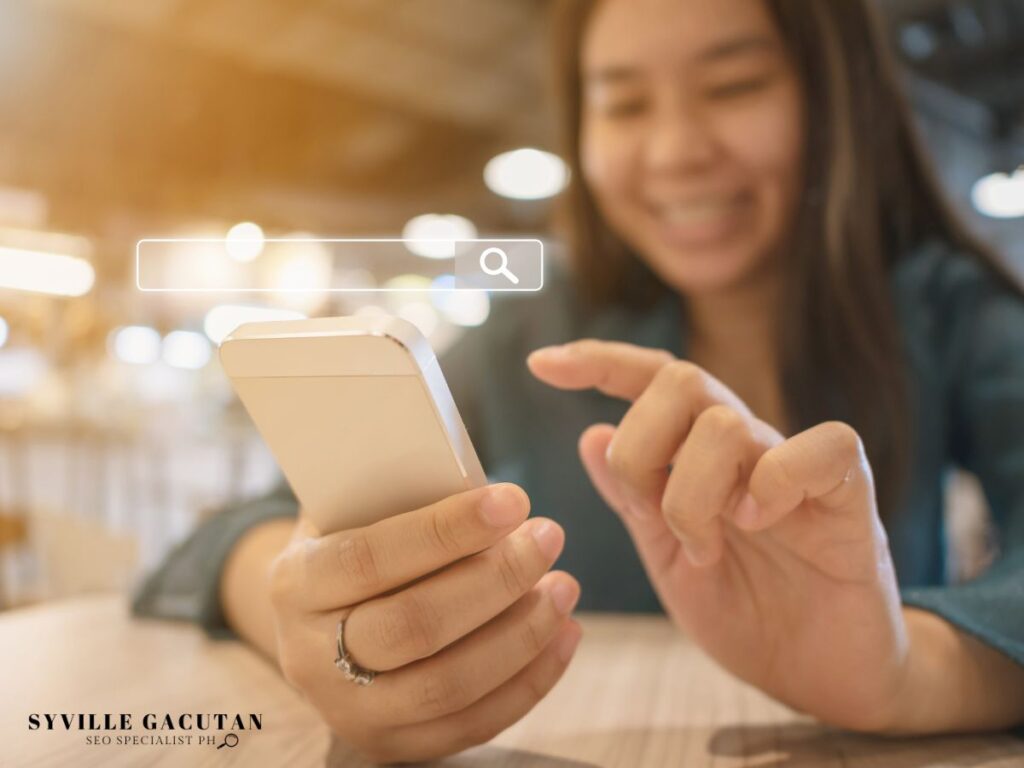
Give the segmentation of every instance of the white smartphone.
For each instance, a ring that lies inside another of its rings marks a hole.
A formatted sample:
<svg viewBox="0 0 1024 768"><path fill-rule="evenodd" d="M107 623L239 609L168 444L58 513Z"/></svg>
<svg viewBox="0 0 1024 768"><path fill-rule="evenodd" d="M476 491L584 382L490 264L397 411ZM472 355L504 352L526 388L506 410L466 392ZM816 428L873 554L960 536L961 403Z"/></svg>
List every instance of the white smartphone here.
<svg viewBox="0 0 1024 768"><path fill-rule="evenodd" d="M386 517L420 508L450 495L486 484L485 476L430 345L414 325L399 318L382 316L329 318L242 324L223 341L219 352L223 369L298 499L303 513L324 533L368 525Z"/></svg>

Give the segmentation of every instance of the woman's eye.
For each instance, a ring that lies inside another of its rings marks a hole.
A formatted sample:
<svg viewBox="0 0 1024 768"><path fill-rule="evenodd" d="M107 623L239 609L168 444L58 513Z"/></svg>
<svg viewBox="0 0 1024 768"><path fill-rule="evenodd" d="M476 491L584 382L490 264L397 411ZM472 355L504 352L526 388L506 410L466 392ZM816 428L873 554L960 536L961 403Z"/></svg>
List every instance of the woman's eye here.
<svg viewBox="0 0 1024 768"><path fill-rule="evenodd" d="M710 98L721 99L730 98L744 95L756 92L762 90L769 82L767 78L751 78L716 85L707 89L706 93Z"/></svg>
<svg viewBox="0 0 1024 768"><path fill-rule="evenodd" d="M626 118L638 116L645 110L646 106L643 101L624 101L608 103L603 107L602 112L606 117L617 118Z"/></svg>

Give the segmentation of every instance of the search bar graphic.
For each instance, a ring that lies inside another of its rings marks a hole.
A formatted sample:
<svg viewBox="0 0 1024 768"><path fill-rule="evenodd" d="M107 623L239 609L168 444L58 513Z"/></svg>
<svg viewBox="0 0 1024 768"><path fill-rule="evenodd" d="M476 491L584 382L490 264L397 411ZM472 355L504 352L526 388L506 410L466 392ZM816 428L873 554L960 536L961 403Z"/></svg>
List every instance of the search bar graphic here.
<svg viewBox="0 0 1024 768"><path fill-rule="evenodd" d="M413 240L398 238L268 238L247 243L240 250L237 239L217 238L145 238L136 243L136 286L142 292L226 293L405 292L438 292L469 290L496 292L536 292L544 286L544 242L538 239Z"/></svg>

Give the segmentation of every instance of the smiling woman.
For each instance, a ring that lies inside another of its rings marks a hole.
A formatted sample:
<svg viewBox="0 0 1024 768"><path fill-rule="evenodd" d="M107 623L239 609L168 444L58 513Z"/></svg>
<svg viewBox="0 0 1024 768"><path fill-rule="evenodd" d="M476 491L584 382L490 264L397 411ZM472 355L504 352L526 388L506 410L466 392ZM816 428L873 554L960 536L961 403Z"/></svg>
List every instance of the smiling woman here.
<svg viewBox="0 0 1024 768"><path fill-rule="evenodd" d="M635 8L624 3L606 3L592 15L581 53L581 107L580 156L582 168L602 218L638 251L645 253L649 265L667 282L689 293L709 293L757 270L776 253L799 190L804 129L798 75L765 6L733 1L730 8L708 3Z"/></svg>
<svg viewBox="0 0 1024 768"><path fill-rule="evenodd" d="M488 476L514 482L456 495L365 527L321 535L297 510L287 490L219 514L180 548L138 594L137 613L193 617L213 632L238 634L273 657L346 743L378 762L426 760L488 740L528 713L561 677L580 637L571 610L663 611L725 669L792 708L843 728L876 733L937 733L1007 728L1024 722L1024 329L1024 302L1019 286L949 213L930 177L867 0L563 0L558 40L569 184L565 212L573 258L568 273L554 270L542 296L495 305L487 324L466 334L440 362ZM947 583L943 497L946 472L955 465L977 473L992 504L1002 557L969 585ZM376 672L366 690L339 682L333 658ZM526 520L531 508L556 519Z"/></svg>
<svg viewBox="0 0 1024 768"><path fill-rule="evenodd" d="M894 308L889 297L889 273L901 256L931 238L970 253L1003 283L1015 284L997 259L962 227L943 200L916 137L879 24L866 3L815 4L798 0L653 2L566 0L561 3L557 39L564 145L577 179L566 200L566 223L579 280L592 304L649 305L671 289L685 294L693 358L705 359L712 369L724 364L702 345L702 330L729 335L728 313L714 311L723 302L763 304L763 322L744 343L755 367L771 372L763 392L740 391L778 426L796 429L839 417L856 427L874 459L882 513L899 506L911 451L907 383Z"/></svg>

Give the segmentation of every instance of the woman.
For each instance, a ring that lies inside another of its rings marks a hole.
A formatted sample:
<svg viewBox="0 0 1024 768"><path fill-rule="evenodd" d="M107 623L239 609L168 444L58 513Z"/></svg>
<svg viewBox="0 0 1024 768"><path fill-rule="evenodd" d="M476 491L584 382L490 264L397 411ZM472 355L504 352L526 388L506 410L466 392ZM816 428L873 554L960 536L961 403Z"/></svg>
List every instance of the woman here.
<svg viewBox="0 0 1024 768"><path fill-rule="evenodd" d="M1024 305L1020 290L947 213L919 156L892 69L864 3L782 0L578 0L566 4L560 39L574 185L568 198L573 271L533 303L508 302L446 357L442 364L481 457L494 476L519 482L469 492L360 530L321 536L295 514L287 493L221 514L181 548L139 594L138 612L196 617L212 630L230 628L274 658L344 740L377 761L416 760L447 754L489 739L524 715L560 677L580 636L571 609L663 610L728 670L796 708L842 727L872 732L922 733L1003 728L1024 719ZM943 584L942 472L953 463L978 473L997 517L1003 555L984 577L963 587ZM333 671L334 628L342 618L351 663L380 673L365 696ZM203 579L194 564L204 558L218 566ZM526 519L530 505L557 520ZM578 446L585 472L570 458Z"/></svg>

